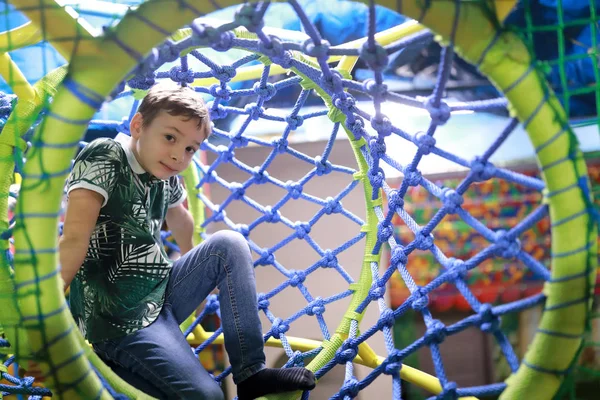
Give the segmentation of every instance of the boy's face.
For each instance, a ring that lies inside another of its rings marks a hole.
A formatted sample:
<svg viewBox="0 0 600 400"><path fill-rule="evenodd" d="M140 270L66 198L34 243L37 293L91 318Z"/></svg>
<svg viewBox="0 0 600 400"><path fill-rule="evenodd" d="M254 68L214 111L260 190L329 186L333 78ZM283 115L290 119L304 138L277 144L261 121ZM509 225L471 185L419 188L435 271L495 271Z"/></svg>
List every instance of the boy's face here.
<svg viewBox="0 0 600 400"><path fill-rule="evenodd" d="M198 119L188 119L182 116L173 116L162 109L149 125L144 127L142 123L142 116L138 112L132 119L130 125L131 136L135 139L133 149L139 163L146 171L157 178L165 180L180 173L188 167L194 154L199 148L201 143L206 139L204 127L198 127Z"/></svg>

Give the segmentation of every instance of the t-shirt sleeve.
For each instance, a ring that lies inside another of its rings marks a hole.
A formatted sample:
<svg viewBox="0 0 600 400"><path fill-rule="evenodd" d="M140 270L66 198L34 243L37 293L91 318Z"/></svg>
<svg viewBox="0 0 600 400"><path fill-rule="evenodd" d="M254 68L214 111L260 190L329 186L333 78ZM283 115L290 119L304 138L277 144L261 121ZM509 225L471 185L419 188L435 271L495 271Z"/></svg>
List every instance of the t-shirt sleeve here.
<svg viewBox="0 0 600 400"><path fill-rule="evenodd" d="M66 185L67 195L74 189L83 188L96 192L103 196L104 200L102 206L105 206L111 195L116 184L118 174L121 168L122 162L122 151L119 145L111 139L100 139L89 143L78 155L75 160Z"/></svg>
<svg viewBox="0 0 600 400"><path fill-rule="evenodd" d="M172 176L174 177L169 178L169 204L168 208L172 208L177 206L181 204L185 201L187 195L185 190L177 176Z"/></svg>

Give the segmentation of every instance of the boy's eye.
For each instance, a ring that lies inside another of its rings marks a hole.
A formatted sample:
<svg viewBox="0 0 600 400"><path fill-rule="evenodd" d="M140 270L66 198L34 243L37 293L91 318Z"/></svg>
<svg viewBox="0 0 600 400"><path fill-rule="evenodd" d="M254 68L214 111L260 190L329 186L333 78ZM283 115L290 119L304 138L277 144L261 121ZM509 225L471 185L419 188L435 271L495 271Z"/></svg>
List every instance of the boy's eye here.
<svg viewBox="0 0 600 400"><path fill-rule="evenodd" d="M187 147L186 150L187 152L192 153L192 154L196 152L196 149L192 147Z"/></svg>
<svg viewBox="0 0 600 400"><path fill-rule="evenodd" d="M175 137L172 135L166 134L168 135L165 135L166 140L170 142L175 140Z"/></svg>

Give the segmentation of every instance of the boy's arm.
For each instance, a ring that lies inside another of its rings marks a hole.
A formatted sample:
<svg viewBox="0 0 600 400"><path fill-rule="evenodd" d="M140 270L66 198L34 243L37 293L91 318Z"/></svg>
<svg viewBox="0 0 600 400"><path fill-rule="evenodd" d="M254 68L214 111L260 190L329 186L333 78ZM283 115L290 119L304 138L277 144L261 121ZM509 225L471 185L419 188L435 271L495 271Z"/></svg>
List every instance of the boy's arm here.
<svg viewBox="0 0 600 400"><path fill-rule="evenodd" d="M193 241L194 221L189 211L181 204L168 209L166 216L166 221L169 228L180 249L182 255L186 253L193 248Z"/></svg>
<svg viewBox="0 0 600 400"><path fill-rule="evenodd" d="M63 227L63 233L59 241L59 246L61 270L61 275L64 282L64 290L68 287L83 263L88 249L90 238L96 223L101 208L105 198L100 193L85 189L75 189L70 192Z"/></svg>

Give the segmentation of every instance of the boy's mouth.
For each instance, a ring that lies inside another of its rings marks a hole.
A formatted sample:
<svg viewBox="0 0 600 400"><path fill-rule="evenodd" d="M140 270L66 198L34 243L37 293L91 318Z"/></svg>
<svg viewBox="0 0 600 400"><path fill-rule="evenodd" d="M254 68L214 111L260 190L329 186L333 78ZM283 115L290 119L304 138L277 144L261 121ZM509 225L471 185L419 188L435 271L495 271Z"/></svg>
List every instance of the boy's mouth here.
<svg viewBox="0 0 600 400"><path fill-rule="evenodd" d="M176 173L178 172L177 170L170 167L162 162L159 163L167 170L167 171L172 173Z"/></svg>

